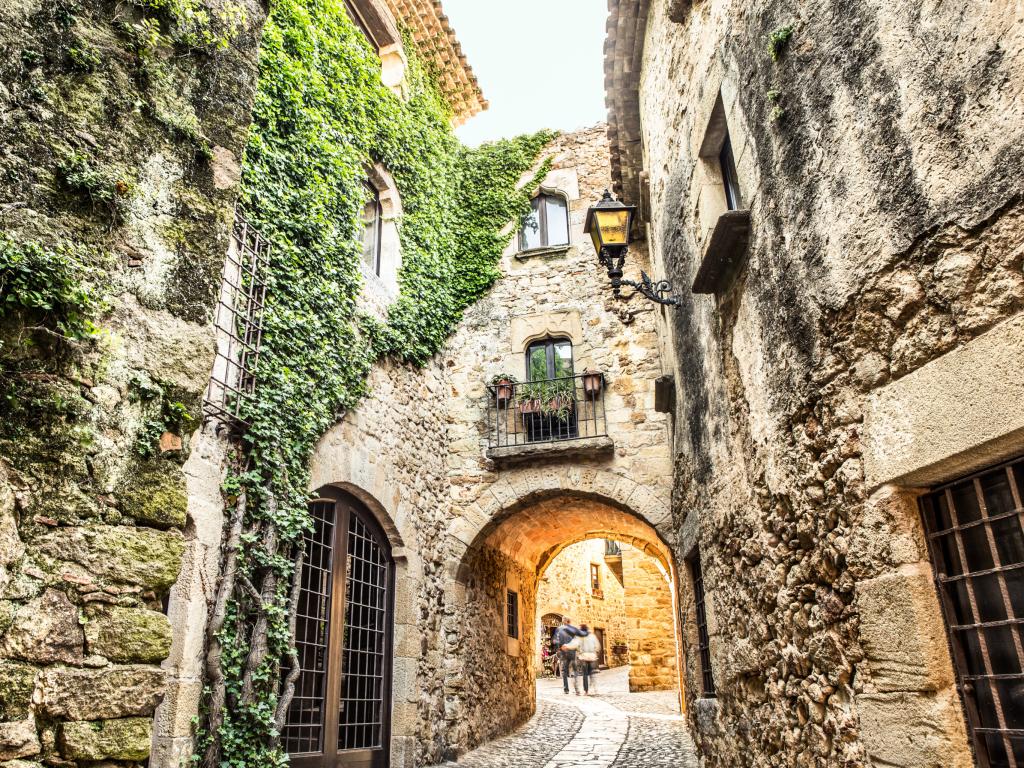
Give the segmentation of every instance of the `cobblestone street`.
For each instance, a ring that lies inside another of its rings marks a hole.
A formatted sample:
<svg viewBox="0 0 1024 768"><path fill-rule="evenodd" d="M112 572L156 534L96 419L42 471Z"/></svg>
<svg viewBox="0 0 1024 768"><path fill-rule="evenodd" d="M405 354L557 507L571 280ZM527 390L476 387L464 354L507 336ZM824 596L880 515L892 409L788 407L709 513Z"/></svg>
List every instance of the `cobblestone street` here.
<svg viewBox="0 0 1024 768"><path fill-rule="evenodd" d="M466 754L457 762L444 763L445 768L696 768L697 762L693 743L678 709L675 692L628 693L628 667L601 672L598 677L599 695L589 696L563 695L560 680L542 679L537 682L538 695L537 712L531 720L515 732Z"/></svg>

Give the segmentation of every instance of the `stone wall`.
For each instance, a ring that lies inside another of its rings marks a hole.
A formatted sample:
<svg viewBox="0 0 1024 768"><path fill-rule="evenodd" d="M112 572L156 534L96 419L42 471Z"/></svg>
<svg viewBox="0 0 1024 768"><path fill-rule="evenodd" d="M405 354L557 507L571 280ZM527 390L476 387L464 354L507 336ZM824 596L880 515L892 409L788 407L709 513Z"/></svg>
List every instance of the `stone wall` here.
<svg viewBox="0 0 1024 768"><path fill-rule="evenodd" d="M669 574L661 568L656 560L631 547L623 546L622 573L625 589L625 603L629 657L629 687L631 691L672 690L678 686L677 661L677 642L673 614L674 608Z"/></svg>
<svg viewBox="0 0 1024 768"><path fill-rule="evenodd" d="M396 563L394 663L392 726L392 765L401 768L439 762L449 739L445 726L447 710L444 694L444 672L453 649L441 629L445 586L444 535L450 512L446 481L446 374L436 361L419 370L393 363L376 364L368 378L369 394L320 440L313 458L311 491L333 484L360 498L377 517L390 539Z"/></svg>
<svg viewBox="0 0 1024 768"><path fill-rule="evenodd" d="M674 504L678 562L699 550L703 566L717 699L703 698L694 632L686 631L688 710L706 766L956 766L972 764L948 652L934 628L943 626L916 508L917 483L936 483L1024 451L1017 419L994 419L986 403L1013 401L1017 386L1001 359L1020 347L1014 319L1024 305L1022 258L1022 33L1012 1L977 6L844 3L696 2L619 2L619 11L650 14L640 25L639 115L652 214L648 231L654 272L672 277L684 300L665 325L666 365L676 373ZM727 125L744 206L751 211L750 243L737 276L714 296L688 292L725 202L715 147L701 155ZM986 373L986 399L935 397L958 377ZM773 61L767 49L769 34L788 26L793 33ZM616 63L633 61L633 41L621 38L609 50ZM683 594L682 616L693 617L692 596Z"/></svg>
<svg viewBox="0 0 1024 768"><path fill-rule="evenodd" d="M194 530L186 515L186 459L213 357L212 312L228 238L256 71L256 47L264 10L258 2L244 2L245 20L222 51L171 43L171 19L155 19L166 34L155 46L144 27L141 6L100 1L72 3L25 0L0 7L0 39L9 54L0 65L0 145L0 232L16 250L39 248L48 268L63 261L73 265L75 281L93 283L104 303L96 312L97 337L74 344L57 338L60 330L40 312L4 312L0 335L0 591L0 761L23 757L23 765L139 765L149 756L153 713L166 688L160 665L170 651L171 629L163 608Z"/></svg>
<svg viewBox="0 0 1024 768"><path fill-rule="evenodd" d="M614 538L631 543L669 562L665 538L670 535L669 503L671 468L666 416L654 411L654 382L662 372L656 329L657 309L643 299L613 301L606 272L600 267L588 236L582 232L587 208L610 186L607 139L603 125L558 137L541 155L551 160L550 171L537 187L565 195L569 204L570 245L520 253L513 223L509 227L510 242L499 265L502 275L488 293L471 308L440 356L449 381L447 477L451 501L447 570L456 582L447 595L445 629L454 657L465 659L493 650L458 641L463 616L474 615L468 604L480 592L468 586L476 576L472 565L481 552L499 551L520 568L521 608L532 629L537 608L532 597L539 572L566 546L591 538ZM510 462L490 455L488 408L494 403L486 385L494 375L504 371L525 379L525 350L530 341L552 336L571 339L576 374L589 367L604 372L608 437L579 446L572 455L533 451ZM502 729L485 731L476 724L477 715L511 712L521 720L533 709L533 663L527 664L530 676L514 676L501 684L466 677L461 660L445 671L451 752L459 753ZM642 243L626 272L634 278L647 262ZM500 655L491 662L498 668L507 663ZM532 644L522 658L533 656Z"/></svg>
<svg viewBox="0 0 1024 768"><path fill-rule="evenodd" d="M592 628L603 628L606 646L604 653L609 667L620 666L628 662L628 655L613 653L612 646L627 644L625 587L623 580L621 562L610 562L605 557L605 539L595 539L567 546L550 563L541 576L538 584L536 617L538 624L545 614L553 613L569 617L574 625L585 624ZM591 581L591 564L599 565L600 595L593 593ZM535 652L539 670L541 663L540 650L548 636L540 636Z"/></svg>

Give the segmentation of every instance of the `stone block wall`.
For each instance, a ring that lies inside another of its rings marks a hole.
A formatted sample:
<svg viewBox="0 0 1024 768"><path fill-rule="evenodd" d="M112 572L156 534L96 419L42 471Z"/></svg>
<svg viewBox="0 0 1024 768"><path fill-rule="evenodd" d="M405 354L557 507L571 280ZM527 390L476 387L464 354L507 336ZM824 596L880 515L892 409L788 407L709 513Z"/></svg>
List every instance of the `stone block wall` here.
<svg viewBox="0 0 1024 768"><path fill-rule="evenodd" d="M656 560L632 547L623 546L622 571L625 588L625 605L630 668L629 675L629 687L631 691L672 690L678 686L676 629L673 614L674 608L669 574L661 568Z"/></svg>
<svg viewBox="0 0 1024 768"><path fill-rule="evenodd" d="M721 180L702 148L710 132L728 126L744 206L751 211L750 243L737 276L717 295L688 295L666 320L666 364L676 375L674 522L678 561L699 551L704 573L715 699L703 698L695 632L686 632L688 710L706 766L968 766L972 760L950 662L916 506L920 485L945 481L1024 451L1016 418L989 419L1015 397L1017 385L1002 364L1019 349L1014 325L1024 303L1022 228L1022 33L1013 2L992 2L965 15L962 7L828 3L619 1L616 8L641 19L639 47L621 37L610 50L613 71L635 71L643 169L649 175L651 263L685 289L693 281L715 218ZM788 27L792 36L770 57L767 38ZM942 393L953 381L963 392L954 407ZM986 376L984 388L966 386L963 377ZM683 594L682 615L693 617L693 598ZM949 357L962 354L971 372Z"/></svg>
<svg viewBox="0 0 1024 768"><path fill-rule="evenodd" d="M591 538L614 538L638 545L669 561L664 539L670 535L671 464L666 417L654 410L654 382L662 373L656 319L661 310L640 297L613 299L606 275L583 228L587 210L611 184L605 127L598 126L558 137L541 154L551 161L549 174L536 186L565 195L569 203L569 246L520 253L515 222L509 225L510 242L499 264L502 275L486 295L466 311L462 323L440 355L448 378L448 478L451 506L447 571L456 581L446 601L445 635L454 639L463 631L461 617L474 615L466 606L481 593L470 586L479 554L499 552L519 570L506 569L521 585L521 608L533 634L537 607L533 597L539 572L566 546ZM606 374L604 397L611 448L605 443L573 455L535 455L512 465L488 458L488 382L503 371L525 379L525 350L530 341L552 336L571 339L576 374L590 367ZM496 685L466 677L459 661L447 679L452 751L459 752L501 731L481 728L476 715L510 712L521 721L533 710L533 645L519 656L529 674L511 674L508 684ZM635 245L626 273L633 278L648 264L643 241ZM492 663L501 669L508 662L492 642L483 648L466 646L469 654L498 653Z"/></svg>
<svg viewBox="0 0 1024 768"><path fill-rule="evenodd" d="M171 626L164 609L193 529L187 516L185 463L213 357L214 335L211 320L237 192L238 168L255 87L257 42L264 12L261 3L244 1L245 20L223 50L188 49L171 42L171 20L156 18L166 36L150 50L140 6L107 2L42 2L23 0L0 7L0 40L8 54L0 66L0 145L0 232L9 253L37 249L47 268L69 263L74 282L95 285L97 336L77 343L59 339L61 328L39 312L4 312L0 325L0 641L0 761L20 759L19 765L141 765L150 753L153 711L166 692L162 663L171 649Z"/></svg>

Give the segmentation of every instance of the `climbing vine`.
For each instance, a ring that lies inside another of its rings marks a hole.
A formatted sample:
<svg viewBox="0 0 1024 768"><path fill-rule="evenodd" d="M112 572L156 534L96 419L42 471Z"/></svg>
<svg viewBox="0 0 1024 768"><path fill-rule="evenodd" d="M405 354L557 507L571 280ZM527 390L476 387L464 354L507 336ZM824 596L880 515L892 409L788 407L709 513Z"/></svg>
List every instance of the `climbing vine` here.
<svg viewBox="0 0 1024 768"><path fill-rule="evenodd" d="M381 83L379 60L346 13L342 0L277 0L264 29L260 65L261 77L245 160L242 202L251 220L273 241L256 397L244 405L248 424L237 467L224 485L229 504L224 565L209 628L207 708L196 760L207 768L284 766L288 760L277 744L295 679L281 674L289 666L296 590L292 577L306 527L310 456L318 438L366 393L366 378L374 361L388 355L409 364L424 364L438 351L469 305L498 277L497 262L509 238L501 230L528 210L528 193L515 187L554 135L545 132L468 150L453 137L449 110L428 69L407 39L408 68L405 98L398 97ZM361 288L359 232L367 165L380 162L392 174L402 200L400 293L384 321L359 313L357 298Z"/></svg>

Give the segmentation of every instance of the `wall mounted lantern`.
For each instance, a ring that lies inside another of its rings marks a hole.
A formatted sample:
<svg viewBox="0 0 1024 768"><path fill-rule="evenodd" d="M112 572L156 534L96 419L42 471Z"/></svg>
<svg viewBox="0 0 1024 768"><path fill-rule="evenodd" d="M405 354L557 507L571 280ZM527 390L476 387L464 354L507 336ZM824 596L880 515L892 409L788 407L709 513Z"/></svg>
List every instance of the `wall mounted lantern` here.
<svg viewBox="0 0 1024 768"><path fill-rule="evenodd" d="M677 305L681 303L680 299L670 295L672 290L670 282L663 280L655 282L641 270L641 283L623 278L623 268L628 249L633 218L637 210L636 206L628 206L614 199L607 189L601 201L588 209L584 232L590 234L601 264L606 268L611 282L614 296L618 298L622 286L628 286L652 301L666 305Z"/></svg>

